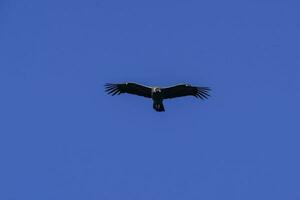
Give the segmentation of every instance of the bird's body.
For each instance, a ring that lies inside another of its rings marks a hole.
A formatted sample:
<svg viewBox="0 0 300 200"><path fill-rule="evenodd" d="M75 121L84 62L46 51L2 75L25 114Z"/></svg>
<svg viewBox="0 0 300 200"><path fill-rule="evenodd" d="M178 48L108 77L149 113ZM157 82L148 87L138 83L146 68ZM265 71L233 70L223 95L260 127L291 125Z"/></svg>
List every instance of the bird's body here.
<svg viewBox="0 0 300 200"><path fill-rule="evenodd" d="M160 112L165 111L163 104L163 96L160 88L156 87L153 87L151 92L151 96L153 101L153 107L156 111Z"/></svg>
<svg viewBox="0 0 300 200"><path fill-rule="evenodd" d="M195 87L188 84L181 84L170 87L162 88L164 87L150 87L142 85L135 83L125 83L121 84L105 84L106 92L113 95L119 94L126 93L137 95L149 98L152 98L153 102L153 107L156 111L161 112L165 111L163 103L164 98L165 99L169 99L178 97L189 96L193 96L198 98L205 99L209 97L208 91L211 90L207 87Z"/></svg>

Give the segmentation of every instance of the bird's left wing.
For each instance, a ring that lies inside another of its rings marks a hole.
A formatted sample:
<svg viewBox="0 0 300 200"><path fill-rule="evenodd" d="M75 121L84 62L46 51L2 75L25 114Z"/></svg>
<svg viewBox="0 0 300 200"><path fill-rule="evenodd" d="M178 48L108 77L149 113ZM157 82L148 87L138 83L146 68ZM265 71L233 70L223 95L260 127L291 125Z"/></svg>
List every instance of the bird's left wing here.
<svg viewBox="0 0 300 200"><path fill-rule="evenodd" d="M144 86L136 83L129 83L117 84L113 84L107 83L106 85L105 83L106 92L109 94L116 95L116 94L118 95L122 93L127 93L142 96L146 97L151 98L151 91L152 91L151 87Z"/></svg>
<svg viewBox="0 0 300 200"><path fill-rule="evenodd" d="M205 99L209 97L209 94L210 88L206 87L196 87L186 84L181 84L174 86L165 88L161 88L163 98L167 99L169 98L173 98L187 96L194 96L198 98Z"/></svg>

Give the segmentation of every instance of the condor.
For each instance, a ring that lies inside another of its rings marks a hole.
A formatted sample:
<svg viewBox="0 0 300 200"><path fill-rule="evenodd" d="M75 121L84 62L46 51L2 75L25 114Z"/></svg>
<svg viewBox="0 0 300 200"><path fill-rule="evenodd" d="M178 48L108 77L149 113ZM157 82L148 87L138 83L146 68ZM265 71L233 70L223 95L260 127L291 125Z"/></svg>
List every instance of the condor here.
<svg viewBox="0 0 300 200"><path fill-rule="evenodd" d="M109 94L113 95L118 95L124 93L132 94L149 98L152 98L153 102L153 107L156 111L161 112L165 111L163 103L163 99L169 99L186 96L193 96L197 98L204 99L208 99L209 95L210 88L206 87L198 87L192 86L188 84L179 84L174 86L168 87L150 87L135 83L131 83L127 82L129 83L113 84L109 83L105 84L105 91Z"/></svg>

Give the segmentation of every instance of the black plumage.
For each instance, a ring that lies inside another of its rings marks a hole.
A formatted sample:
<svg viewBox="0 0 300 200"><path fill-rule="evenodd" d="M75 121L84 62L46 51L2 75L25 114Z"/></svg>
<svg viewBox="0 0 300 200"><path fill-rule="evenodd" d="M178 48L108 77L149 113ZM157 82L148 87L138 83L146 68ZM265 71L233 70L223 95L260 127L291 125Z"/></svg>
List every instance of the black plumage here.
<svg viewBox="0 0 300 200"><path fill-rule="evenodd" d="M160 111L165 111L163 104L163 100L166 99L170 99L180 97L189 96L193 96L197 98L203 99L207 99L210 95L209 94L210 88L206 87L198 87L192 86L188 84L181 84L169 87L152 87L141 85L136 83L132 83L112 84L109 83L105 84L105 90L108 94L115 95L119 95L123 93L125 93L132 94L149 98L153 98L153 108L157 111L162 112Z"/></svg>

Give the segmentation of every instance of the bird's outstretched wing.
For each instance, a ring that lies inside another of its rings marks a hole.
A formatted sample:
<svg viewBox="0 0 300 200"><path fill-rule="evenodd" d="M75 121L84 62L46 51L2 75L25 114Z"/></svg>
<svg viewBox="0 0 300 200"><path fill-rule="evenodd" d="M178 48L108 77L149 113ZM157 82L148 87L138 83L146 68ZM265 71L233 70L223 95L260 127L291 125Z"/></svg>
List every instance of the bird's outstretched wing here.
<svg viewBox="0 0 300 200"><path fill-rule="evenodd" d="M208 92L210 91L210 88L206 87L196 87L186 84L182 84L174 86L165 88L161 88L163 98L167 99L169 98L173 98L187 96L194 96L201 99L206 99L210 96Z"/></svg>
<svg viewBox="0 0 300 200"><path fill-rule="evenodd" d="M105 84L105 91L109 94L114 95L118 94L117 95L124 93L127 93L137 95L146 97L151 98L151 91L152 91L151 87L144 86L136 83L130 83L116 84L112 84L109 83Z"/></svg>

